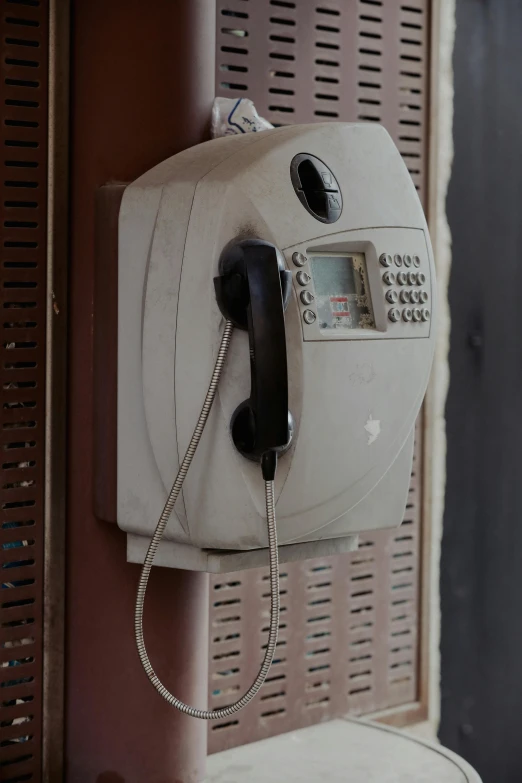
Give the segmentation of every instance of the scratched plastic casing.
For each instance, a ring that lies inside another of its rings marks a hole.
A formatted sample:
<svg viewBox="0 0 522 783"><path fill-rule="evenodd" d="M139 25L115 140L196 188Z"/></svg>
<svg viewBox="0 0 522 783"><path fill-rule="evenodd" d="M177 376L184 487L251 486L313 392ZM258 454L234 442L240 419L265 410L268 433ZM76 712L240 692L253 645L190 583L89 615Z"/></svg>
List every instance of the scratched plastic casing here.
<svg viewBox="0 0 522 783"><path fill-rule="evenodd" d="M286 313L289 401L296 428L291 449L279 460L276 487L279 544L291 546L292 558L346 550L348 538L365 531L395 526L402 521L410 479L414 425L426 388L433 356L436 319L436 292L432 252L424 214L407 169L386 130L374 124L329 123L284 128L209 141L166 160L131 184L124 193L119 222L118 470L118 525L128 533L128 559L141 561L201 409L224 326L212 286L222 248L234 238L257 237L277 245L293 275L293 293ZM236 406L249 395L248 334L236 330L213 410L158 555L161 565L218 571L261 564L257 550L267 547L263 483L259 466L244 459L233 447L229 424ZM365 259L367 287L371 296L372 328L323 330L320 317L307 325L303 314L311 307L301 303L297 271L307 270L313 278L306 287L315 296L312 258L351 256ZM302 152L319 158L334 174L342 194L343 210L337 222L326 224L315 219L297 197L290 176L291 161ZM401 303L401 291L424 291L425 303ZM309 259L297 268L291 258L297 251ZM398 300L394 305L385 296L395 290ZM230 550L244 551L239 559L230 558ZM383 266L382 255L391 256L391 266ZM398 309L398 321L389 320L393 308ZM410 321L405 310L418 311Z"/></svg>

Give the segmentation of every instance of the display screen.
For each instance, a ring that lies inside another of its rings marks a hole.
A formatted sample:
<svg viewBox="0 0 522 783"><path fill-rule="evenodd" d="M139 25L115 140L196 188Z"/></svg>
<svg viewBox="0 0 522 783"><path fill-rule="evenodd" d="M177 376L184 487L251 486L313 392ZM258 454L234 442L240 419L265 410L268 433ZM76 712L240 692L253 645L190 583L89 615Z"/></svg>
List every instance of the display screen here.
<svg viewBox="0 0 522 783"><path fill-rule="evenodd" d="M311 268L315 290L318 322L321 329L343 330L352 329L375 329L375 324L367 275L365 256L361 252L348 255L334 255L312 256L311 261Z"/></svg>

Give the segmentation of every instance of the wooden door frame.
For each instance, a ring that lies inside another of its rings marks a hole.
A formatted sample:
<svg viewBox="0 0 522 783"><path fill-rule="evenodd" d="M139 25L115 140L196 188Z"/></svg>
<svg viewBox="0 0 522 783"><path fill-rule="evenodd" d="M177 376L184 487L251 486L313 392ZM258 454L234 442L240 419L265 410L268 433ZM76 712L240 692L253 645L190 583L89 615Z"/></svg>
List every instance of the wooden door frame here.
<svg viewBox="0 0 522 783"><path fill-rule="evenodd" d="M44 603L43 749L42 747L43 780L61 780L63 775L64 697L64 634L66 491L67 342L67 306L69 187L69 75L70 0L49 0L49 103L48 126L47 315L45 515Z"/></svg>

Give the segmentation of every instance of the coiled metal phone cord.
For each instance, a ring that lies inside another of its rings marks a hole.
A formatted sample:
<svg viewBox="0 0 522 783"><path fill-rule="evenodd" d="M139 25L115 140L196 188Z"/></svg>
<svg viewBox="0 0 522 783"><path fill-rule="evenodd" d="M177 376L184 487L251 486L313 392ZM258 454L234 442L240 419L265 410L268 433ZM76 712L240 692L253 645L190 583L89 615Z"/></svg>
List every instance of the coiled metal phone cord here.
<svg viewBox="0 0 522 783"><path fill-rule="evenodd" d="M265 481L265 493L269 548L271 609L268 643L259 673L249 689L240 699L229 706L214 710L200 710L184 703L171 694L158 678L150 662L146 649L143 632L143 615L146 590L154 558L200 440L212 406L229 347L233 331L233 324L227 320L206 397L195 429L148 548L139 580L135 612L135 637L140 660L149 679L160 695L172 706L190 716L206 720L220 719L236 713L248 704L257 694L265 680L271 665L277 643L280 605L279 588L279 572L274 490L274 481Z"/></svg>

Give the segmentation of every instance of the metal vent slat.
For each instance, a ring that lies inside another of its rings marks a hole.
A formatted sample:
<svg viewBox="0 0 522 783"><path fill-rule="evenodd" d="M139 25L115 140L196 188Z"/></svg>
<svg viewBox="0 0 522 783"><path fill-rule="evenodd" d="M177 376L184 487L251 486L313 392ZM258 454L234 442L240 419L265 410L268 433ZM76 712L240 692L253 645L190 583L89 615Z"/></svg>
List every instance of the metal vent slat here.
<svg viewBox="0 0 522 783"><path fill-rule="evenodd" d="M0 552L2 583L0 623L0 776L3 781L41 780L42 686L42 615L44 443L46 256L46 210L47 152L48 6L46 1L16 2L0 0L1 94L1 136L2 156L0 190L1 227L2 333L0 376L2 387L2 424L0 438L2 461Z"/></svg>

